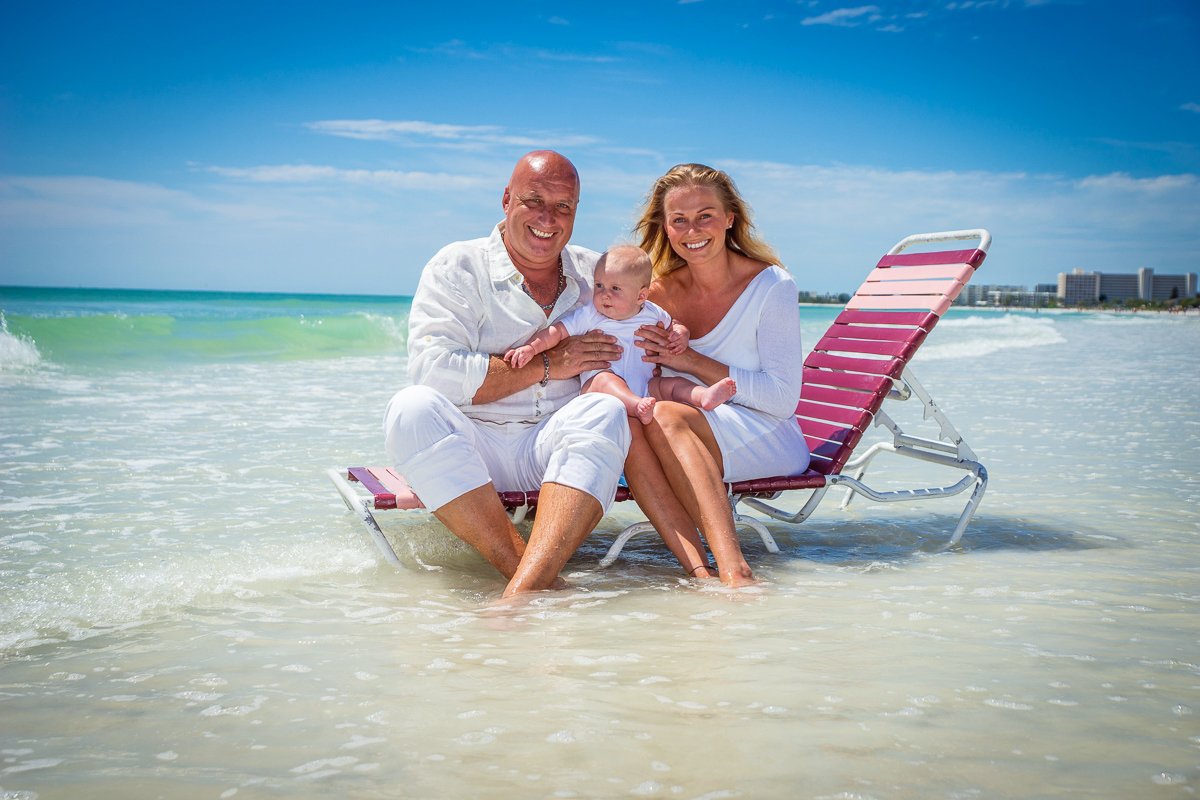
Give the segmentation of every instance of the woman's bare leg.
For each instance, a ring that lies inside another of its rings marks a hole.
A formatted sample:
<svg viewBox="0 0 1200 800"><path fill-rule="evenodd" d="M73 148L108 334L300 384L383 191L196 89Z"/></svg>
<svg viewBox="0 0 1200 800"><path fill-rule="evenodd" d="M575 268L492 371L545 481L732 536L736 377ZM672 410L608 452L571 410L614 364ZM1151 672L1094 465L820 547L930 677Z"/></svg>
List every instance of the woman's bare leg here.
<svg viewBox="0 0 1200 800"><path fill-rule="evenodd" d="M647 519L652 523L668 548L675 556L686 573L696 578L717 577L706 568L709 564L706 551L692 518L676 497L659 460L646 437L645 426L631 422L632 439L624 469L626 480Z"/></svg>
<svg viewBox="0 0 1200 800"><path fill-rule="evenodd" d="M676 496L703 534L716 560L722 581L731 587L753 583L753 576L741 550L723 479L723 460L710 426L702 413L695 408L681 404L663 402L655 407L655 423L647 427L647 437L662 466L665 475Z"/></svg>

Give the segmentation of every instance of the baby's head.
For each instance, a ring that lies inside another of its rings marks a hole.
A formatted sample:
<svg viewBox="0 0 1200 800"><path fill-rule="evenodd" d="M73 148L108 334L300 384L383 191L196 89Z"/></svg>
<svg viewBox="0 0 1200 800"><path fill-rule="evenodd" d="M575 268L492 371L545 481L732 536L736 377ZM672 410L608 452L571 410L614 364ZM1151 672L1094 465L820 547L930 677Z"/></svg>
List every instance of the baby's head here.
<svg viewBox="0 0 1200 800"><path fill-rule="evenodd" d="M608 318L622 320L636 315L641 309L646 299L651 278L652 264L648 255L636 245L616 245L602 255L595 267L593 303L597 310Z"/></svg>

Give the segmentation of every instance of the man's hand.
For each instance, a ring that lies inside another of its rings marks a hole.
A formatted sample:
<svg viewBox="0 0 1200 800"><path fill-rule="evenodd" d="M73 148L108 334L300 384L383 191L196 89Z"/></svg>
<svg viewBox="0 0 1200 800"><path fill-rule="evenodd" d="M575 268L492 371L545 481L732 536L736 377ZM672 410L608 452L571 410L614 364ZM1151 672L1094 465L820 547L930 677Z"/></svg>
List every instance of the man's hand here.
<svg viewBox="0 0 1200 800"><path fill-rule="evenodd" d="M607 369L622 354L622 350L614 337L595 330L580 335L568 337L555 347L547 351L551 361L550 376L554 379L561 379L573 377L587 371Z"/></svg>

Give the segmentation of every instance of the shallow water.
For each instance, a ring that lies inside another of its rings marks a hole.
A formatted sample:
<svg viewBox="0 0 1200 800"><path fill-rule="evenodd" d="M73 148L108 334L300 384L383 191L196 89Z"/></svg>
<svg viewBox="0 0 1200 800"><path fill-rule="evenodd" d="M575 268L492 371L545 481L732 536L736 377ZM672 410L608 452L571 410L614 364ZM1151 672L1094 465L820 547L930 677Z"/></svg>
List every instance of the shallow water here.
<svg viewBox="0 0 1200 800"><path fill-rule="evenodd" d="M0 798L255 797L582 797L785 798L1190 797L1200 785L1200 420L1200 319L1086 314L951 313L918 356L914 369L988 467L992 482L960 550L938 553L961 504L954 500L886 507L857 500L842 512L832 496L803 527L767 522L783 551L770 556L753 535L743 540L761 585L735 593L685 580L652 536L636 539L614 568L595 567L615 531L637 518L635 508L617 507L566 569L571 588L507 608L495 603L503 584L485 563L420 515L384 515L385 527L408 566L401 572L386 566L324 477L325 468L382 459L379 412L403 377L403 305L304 300L227 298L216 304L151 297L135 308L119 297L70 308L73 330L54 326L55 298L0 296L7 319L0 348ZM119 354L93 344L99 324L110 330L123 315L133 320ZM804 308L806 344L813 344L832 312ZM933 468L880 463L880 481ZM185 345L171 358L170 339L183 328ZM240 322L226 338L211 320Z"/></svg>

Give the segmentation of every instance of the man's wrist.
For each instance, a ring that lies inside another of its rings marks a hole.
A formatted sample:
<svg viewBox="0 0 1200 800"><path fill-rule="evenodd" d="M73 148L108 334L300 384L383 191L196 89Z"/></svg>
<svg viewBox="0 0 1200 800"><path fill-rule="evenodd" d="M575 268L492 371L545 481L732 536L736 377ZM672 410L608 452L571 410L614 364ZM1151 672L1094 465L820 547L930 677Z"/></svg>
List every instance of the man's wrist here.
<svg viewBox="0 0 1200 800"><path fill-rule="evenodd" d="M539 385L543 387L547 386L550 378L550 358L546 352L542 352L541 355L543 367L543 374L542 378L539 382Z"/></svg>

